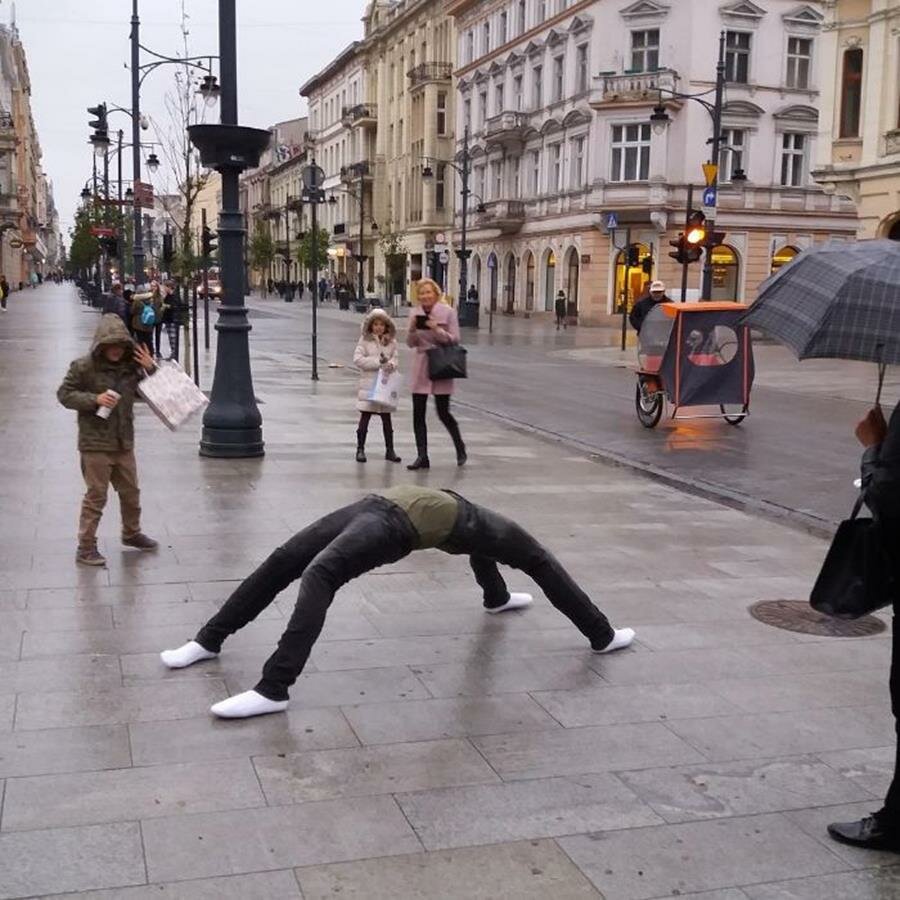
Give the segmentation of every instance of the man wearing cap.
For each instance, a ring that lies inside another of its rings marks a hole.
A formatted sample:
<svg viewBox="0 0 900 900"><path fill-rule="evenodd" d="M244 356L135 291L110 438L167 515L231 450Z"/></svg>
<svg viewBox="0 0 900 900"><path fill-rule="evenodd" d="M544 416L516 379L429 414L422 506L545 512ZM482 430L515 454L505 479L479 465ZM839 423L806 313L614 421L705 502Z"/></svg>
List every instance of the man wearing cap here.
<svg viewBox="0 0 900 900"><path fill-rule="evenodd" d="M671 302L666 293L666 287L663 281L657 280L650 284L649 293L641 297L634 305L629 317L629 322L639 334L644 320L652 308L656 305L663 302Z"/></svg>

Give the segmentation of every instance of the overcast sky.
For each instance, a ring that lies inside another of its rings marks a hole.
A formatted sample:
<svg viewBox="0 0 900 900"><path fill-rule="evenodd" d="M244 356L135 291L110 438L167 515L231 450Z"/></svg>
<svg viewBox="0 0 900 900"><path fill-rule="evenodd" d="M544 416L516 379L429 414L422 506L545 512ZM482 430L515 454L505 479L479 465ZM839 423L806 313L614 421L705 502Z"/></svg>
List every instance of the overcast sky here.
<svg viewBox="0 0 900 900"><path fill-rule="evenodd" d="M9 21L14 5L16 19L27 54L32 83L32 107L43 152L43 167L53 182L62 229L67 239L79 193L93 170L86 108L102 101L130 108L129 39L132 0L4 0L0 0L0 19ZM238 88L240 124L260 127L305 114L305 104L297 92L301 84L361 34L365 0L238 0ZM141 44L168 57L182 51L181 18L182 1L189 15L190 51L195 54L217 54L217 0L140 0ZM148 75L142 91L142 110L166 128L169 120L164 98L173 85L174 66L164 66ZM127 143L130 125L127 115L110 116L110 130L125 129ZM162 168L154 179L157 189L165 189L167 179ZM131 178L130 162L125 163L122 177ZM152 140L152 132L143 133Z"/></svg>

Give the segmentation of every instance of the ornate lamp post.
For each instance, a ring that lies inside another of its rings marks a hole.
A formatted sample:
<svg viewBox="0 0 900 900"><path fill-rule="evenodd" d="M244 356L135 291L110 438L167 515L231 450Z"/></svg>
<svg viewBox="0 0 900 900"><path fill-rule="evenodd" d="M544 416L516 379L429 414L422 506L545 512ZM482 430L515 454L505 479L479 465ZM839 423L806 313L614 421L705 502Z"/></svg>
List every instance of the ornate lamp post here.
<svg viewBox="0 0 900 900"><path fill-rule="evenodd" d="M237 126L237 69L235 0L219 0L219 40L221 83L221 124L192 125L188 130L191 141L199 150L203 164L217 170L222 175L222 203L218 223L220 261L223 292L216 329L218 334L216 367L209 405L204 413L200 455L210 457L230 458L263 456L264 452L260 413L254 396L249 355L249 324L244 299L246 274L243 253L244 221L239 202L239 175L241 171L257 166L261 155L271 140L270 131Z"/></svg>

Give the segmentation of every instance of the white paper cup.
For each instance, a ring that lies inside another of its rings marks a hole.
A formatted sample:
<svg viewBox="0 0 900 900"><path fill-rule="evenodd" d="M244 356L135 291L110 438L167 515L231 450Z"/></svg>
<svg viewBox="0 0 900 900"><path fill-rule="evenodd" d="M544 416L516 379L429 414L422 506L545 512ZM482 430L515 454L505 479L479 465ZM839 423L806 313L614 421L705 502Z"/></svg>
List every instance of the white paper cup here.
<svg viewBox="0 0 900 900"><path fill-rule="evenodd" d="M95 415L103 419L108 419L114 407L99 406ZM117 392L111 389L107 389L104 393L111 396L117 400L121 399L121 395Z"/></svg>

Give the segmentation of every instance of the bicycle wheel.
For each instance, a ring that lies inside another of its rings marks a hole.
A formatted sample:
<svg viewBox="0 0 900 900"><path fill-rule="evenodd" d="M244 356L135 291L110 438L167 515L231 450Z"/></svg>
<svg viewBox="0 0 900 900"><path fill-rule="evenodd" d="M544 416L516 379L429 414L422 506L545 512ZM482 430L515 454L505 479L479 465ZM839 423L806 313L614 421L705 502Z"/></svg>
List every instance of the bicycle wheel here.
<svg viewBox="0 0 900 900"><path fill-rule="evenodd" d="M737 414L730 414L726 412L726 408L724 405L720 405L720 410L725 421L732 426L739 426L747 416L747 407L744 406L741 413Z"/></svg>
<svg viewBox="0 0 900 900"><path fill-rule="evenodd" d="M646 428L654 428L660 420L663 412L663 398L661 394L656 392L650 393L645 390L639 380L636 386L635 406L638 418L641 424Z"/></svg>

